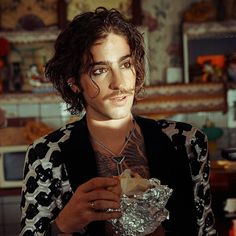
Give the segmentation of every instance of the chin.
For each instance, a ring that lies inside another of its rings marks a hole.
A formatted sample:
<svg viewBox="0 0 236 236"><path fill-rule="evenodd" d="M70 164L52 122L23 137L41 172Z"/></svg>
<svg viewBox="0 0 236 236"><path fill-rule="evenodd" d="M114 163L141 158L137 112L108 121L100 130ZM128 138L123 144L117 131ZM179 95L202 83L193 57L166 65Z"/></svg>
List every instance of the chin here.
<svg viewBox="0 0 236 236"><path fill-rule="evenodd" d="M89 107L93 109L87 109L87 114L90 113L91 113L92 116L100 117L102 119L113 119L117 120L119 119L123 119L131 115L132 104L128 106L126 105L127 106L116 107L108 105L109 106L103 106L100 104L96 104L96 106Z"/></svg>
<svg viewBox="0 0 236 236"><path fill-rule="evenodd" d="M130 115L130 113L125 115L121 115L117 116L119 115L111 117L111 119L118 120L123 119Z"/></svg>
<svg viewBox="0 0 236 236"><path fill-rule="evenodd" d="M130 116L131 112L131 110L121 110L123 111L119 111L113 112L109 114L108 115L110 119L116 119L116 120L125 118L129 116Z"/></svg>

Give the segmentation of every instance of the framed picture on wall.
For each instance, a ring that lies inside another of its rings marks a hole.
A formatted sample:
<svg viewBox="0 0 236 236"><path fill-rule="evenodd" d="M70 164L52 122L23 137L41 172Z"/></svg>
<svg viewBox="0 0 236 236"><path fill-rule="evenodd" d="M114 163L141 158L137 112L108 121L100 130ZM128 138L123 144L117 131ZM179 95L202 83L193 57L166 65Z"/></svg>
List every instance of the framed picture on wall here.
<svg viewBox="0 0 236 236"><path fill-rule="evenodd" d="M127 17L127 18L132 20L135 24L140 25L141 17L140 18L141 13L140 0L113 0L109 1L105 0L95 0L97 1L89 0L69 0L67 6L67 11L66 16L67 14L67 20L70 21L77 15L84 12L88 11L92 11L101 6L110 9L110 8L114 8L118 10Z"/></svg>
<svg viewBox="0 0 236 236"><path fill-rule="evenodd" d="M184 70L184 79L186 83L193 82L220 82L230 80L230 78L225 72L229 59L229 55L231 55L231 63L235 64L236 58L232 56L236 50L236 21L227 21L223 22L207 22L195 24L191 23L185 23L183 26L183 48Z"/></svg>
<svg viewBox="0 0 236 236"><path fill-rule="evenodd" d="M58 0L42 0L44 1L36 0L17 0L19 1L11 0L1 0L0 9L0 30L33 30L42 28L47 27L58 26Z"/></svg>

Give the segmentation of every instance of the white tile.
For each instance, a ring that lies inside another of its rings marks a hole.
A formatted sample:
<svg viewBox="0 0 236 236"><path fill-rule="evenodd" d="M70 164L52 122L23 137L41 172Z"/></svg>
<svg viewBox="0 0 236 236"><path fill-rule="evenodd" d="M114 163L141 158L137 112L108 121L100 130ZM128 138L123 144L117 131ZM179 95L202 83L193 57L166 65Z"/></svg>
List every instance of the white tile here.
<svg viewBox="0 0 236 236"><path fill-rule="evenodd" d="M208 116L210 120L214 122L215 126L220 127L227 127L227 114L223 114L223 112L212 112L210 113L209 111L209 116Z"/></svg>
<svg viewBox="0 0 236 236"><path fill-rule="evenodd" d="M60 110L61 116L66 116L66 117L71 115L71 114L67 109L67 104L65 103L60 103Z"/></svg>
<svg viewBox="0 0 236 236"><path fill-rule="evenodd" d="M78 115L73 115L66 117L62 117L62 121L64 125L65 124L72 123L81 119L82 117Z"/></svg>
<svg viewBox="0 0 236 236"><path fill-rule="evenodd" d="M202 127L205 123L206 122L207 114L204 112L200 112L196 113L192 113L186 114L186 122L191 124L199 128L203 128Z"/></svg>
<svg viewBox="0 0 236 236"><path fill-rule="evenodd" d="M186 114L177 114L172 116L171 116L166 119L168 120L172 120L182 122L186 122L187 118Z"/></svg>
<svg viewBox="0 0 236 236"><path fill-rule="evenodd" d="M5 114L7 118L12 118L17 117L19 116L18 111L18 106L14 104L4 104L6 105L1 105L1 107L4 111L5 109Z"/></svg>
<svg viewBox="0 0 236 236"><path fill-rule="evenodd" d="M39 119L50 127L54 129L57 129L61 127L62 125L61 117L49 118L41 117L41 119Z"/></svg>
<svg viewBox="0 0 236 236"><path fill-rule="evenodd" d="M192 124L196 126L197 127L202 128L202 126L206 124L207 120L208 120L214 124L215 126L220 127L227 127L227 114L223 114L223 112L199 112L197 113L193 113L187 114L187 122Z"/></svg>
<svg viewBox="0 0 236 236"><path fill-rule="evenodd" d="M231 107L235 106L236 100L236 90L235 89L232 89L228 90L227 94L227 98L228 106Z"/></svg>
<svg viewBox="0 0 236 236"><path fill-rule="evenodd" d="M19 107L19 116L22 117L39 117L39 105L37 104L20 104Z"/></svg>
<svg viewBox="0 0 236 236"><path fill-rule="evenodd" d="M60 116L61 114L60 104L58 103L51 103L47 104L41 104L40 107L40 116L43 117L51 117Z"/></svg>
<svg viewBox="0 0 236 236"><path fill-rule="evenodd" d="M236 128L236 107L229 107L227 115L227 127L232 128Z"/></svg>

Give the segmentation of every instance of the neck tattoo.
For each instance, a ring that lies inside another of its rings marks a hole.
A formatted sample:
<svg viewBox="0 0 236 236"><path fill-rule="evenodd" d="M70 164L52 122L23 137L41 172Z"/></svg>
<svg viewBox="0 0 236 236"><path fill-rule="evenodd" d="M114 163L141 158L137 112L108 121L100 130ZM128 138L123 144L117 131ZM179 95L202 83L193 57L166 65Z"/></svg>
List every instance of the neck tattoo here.
<svg viewBox="0 0 236 236"><path fill-rule="evenodd" d="M112 155L111 158L112 161L116 164L118 176L119 175L123 172L122 164L126 157L125 155L122 155L122 153L129 142L134 133L135 129L135 120L133 120L133 127L126 138L125 137L125 142L121 150L118 154L116 154L112 151L104 144L98 140L93 137L92 138L94 142L105 150Z"/></svg>

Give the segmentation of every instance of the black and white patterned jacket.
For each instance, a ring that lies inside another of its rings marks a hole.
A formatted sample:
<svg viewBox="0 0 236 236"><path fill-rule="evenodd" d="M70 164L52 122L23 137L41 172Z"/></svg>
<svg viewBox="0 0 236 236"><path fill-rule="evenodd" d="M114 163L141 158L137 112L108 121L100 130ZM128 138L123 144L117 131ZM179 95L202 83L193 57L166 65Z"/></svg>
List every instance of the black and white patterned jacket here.
<svg viewBox="0 0 236 236"><path fill-rule="evenodd" d="M170 219L163 222L164 228L169 232L173 232L167 235L200 236L217 235L214 226L214 216L211 207L211 196L209 182L209 165L207 141L206 135L197 128L191 125L186 123L162 120L156 121L139 117L134 117L140 127L144 138L146 155L148 160L151 177L159 178L162 184L166 184L173 189L173 193L167 204L167 208L170 213ZM24 171L24 181L22 189L22 195L21 208L22 212L21 227L21 236L37 235L45 235L49 228L51 223L69 200L77 187L91 178L97 176L97 171L94 153L90 142L85 117L82 120L69 124L54 132L37 140L30 146L27 152ZM103 235L103 222L93 222L89 226L76 235Z"/></svg>

